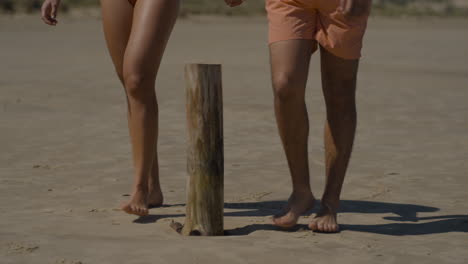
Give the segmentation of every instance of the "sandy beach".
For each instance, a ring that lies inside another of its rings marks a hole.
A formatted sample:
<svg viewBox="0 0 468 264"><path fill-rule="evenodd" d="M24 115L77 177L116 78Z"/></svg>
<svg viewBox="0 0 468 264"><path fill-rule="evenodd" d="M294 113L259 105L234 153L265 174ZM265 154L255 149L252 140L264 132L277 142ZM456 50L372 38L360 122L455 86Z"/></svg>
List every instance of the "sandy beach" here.
<svg viewBox="0 0 468 264"><path fill-rule="evenodd" d="M301 218L299 226L291 231L283 231L270 225L270 217L281 210L291 190L288 170L276 127L270 83L266 20L262 17L242 18L195 17L179 20L171 39L157 81L157 92L160 110L160 130L159 151L161 178L166 206L150 210L149 217L140 218L125 214L116 208L129 197L132 169L124 92L117 79L106 50L99 18L95 16L64 16L56 28L44 26L37 16L0 17L0 264L35 263L98 264L111 263L224 263L468 263L468 174L468 20L452 19L396 19L374 18L370 19L360 69L358 95L358 131L353 155L344 187L339 218L342 230L340 234L318 234L307 230L308 217ZM228 235L223 237L182 237L169 227L171 220L183 222L185 210L186 161L184 64L192 62L221 63L223 67L224 98L225 182L225 228ZM319 54L314 54L307 92L307 101L311 126L309 145L312 185L316 196L321 197L324 184L323 130L324 106L320 84Z"/></svg>

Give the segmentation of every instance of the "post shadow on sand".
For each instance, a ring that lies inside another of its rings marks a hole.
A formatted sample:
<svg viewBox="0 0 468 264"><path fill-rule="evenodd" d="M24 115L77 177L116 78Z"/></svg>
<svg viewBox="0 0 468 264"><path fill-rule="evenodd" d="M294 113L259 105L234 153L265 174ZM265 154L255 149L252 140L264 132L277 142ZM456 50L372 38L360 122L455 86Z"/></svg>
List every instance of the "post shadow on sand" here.
<svg viewBox="0 0 468 264"><path fill-rule="evenodd" d="M340 224L340 230L372 233L397 236L412 235L418 235L442 233L455 232L468 232L468 215L445 215L439 216L417 217L418 213L438 212L440 208L411 204L387 203L383 202L365 201L342 200L339 214L348 213L377 214L392 213L396 215L382 218L384 219L396 222L386 224L356 225L344 224ZM249 217L270 216L275 214L282 210L286 205L286 201L263 201L259 202L225 203L224 207L227 209L238 209L242 211L231 212L227 212L223 215L233 217ZM226 234L235 236L246 235L261 230L283 230L269 224L253 224L238 228L226 230ZM153 223L160 219L178 217L183 217L185 214L173 214L171 215L150 215L138 218L134 223ZM307 230L307 226L303 225L299 225L287 232L294 232L302 230ZM171 206L183 206L183 204L179 204ZM316 208L320 208L317 204Z"/></svg>

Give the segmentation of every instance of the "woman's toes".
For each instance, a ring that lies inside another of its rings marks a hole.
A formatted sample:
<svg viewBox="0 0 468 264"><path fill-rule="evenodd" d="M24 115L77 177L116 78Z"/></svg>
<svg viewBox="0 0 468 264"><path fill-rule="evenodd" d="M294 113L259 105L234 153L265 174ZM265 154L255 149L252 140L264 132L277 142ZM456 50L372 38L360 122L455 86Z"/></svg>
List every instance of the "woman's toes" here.
<svg viewBox="0 0 468 264"><path fill-rule="evenodd" d="M139 212L138 210L140 216L144 216L145 214L145 209L143 208L139 208Z"/></svg>

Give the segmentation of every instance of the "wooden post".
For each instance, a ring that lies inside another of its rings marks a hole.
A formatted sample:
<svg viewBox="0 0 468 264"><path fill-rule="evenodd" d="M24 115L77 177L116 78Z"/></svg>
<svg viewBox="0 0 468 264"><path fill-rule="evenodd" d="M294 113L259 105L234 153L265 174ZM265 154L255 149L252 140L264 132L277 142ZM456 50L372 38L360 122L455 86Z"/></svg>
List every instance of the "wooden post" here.
<svg viewBox="0 0 468 264"><path fill-rule="evenodd" d="M185 66L186 92L187 136L187 170L188 174L187 191L186 220L180 232L184 235L192 235L215 236L224 234L223 221L224 193L224 161L223 138L223 113L222 90L221 65L195 64L189 64Z"/></svg>

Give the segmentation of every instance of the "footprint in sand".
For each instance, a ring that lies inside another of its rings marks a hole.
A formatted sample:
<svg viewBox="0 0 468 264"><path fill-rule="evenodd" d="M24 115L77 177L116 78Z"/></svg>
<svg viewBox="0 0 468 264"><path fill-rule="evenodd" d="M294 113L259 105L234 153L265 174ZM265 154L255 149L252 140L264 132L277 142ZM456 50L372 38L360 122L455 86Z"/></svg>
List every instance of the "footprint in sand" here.
<svg viewBox="0 0 468 264"><path fill-rule="evenodd" d="M61 260L57 260L56 259L55 264L84 264L80 261L78 261L63 259L59 259Z"/></svg>
<svg viewBox="0 0 468 264"><path fill-rule="evenodd" d="M11 243L7 243L6 248L7 253L14 254L28 254L33 252L39 249L39 246L35 244L30 243L16 242L9 242Z"/></svg>
<svg viewBox="0 0 468 264"><path fill-rule="evenodd" d="M52 168L48 165L43 165L35 164L37 165L33 165L34 170L35 169L39 169L39 168L43 169L47 169L48 170Z"/></svg>

